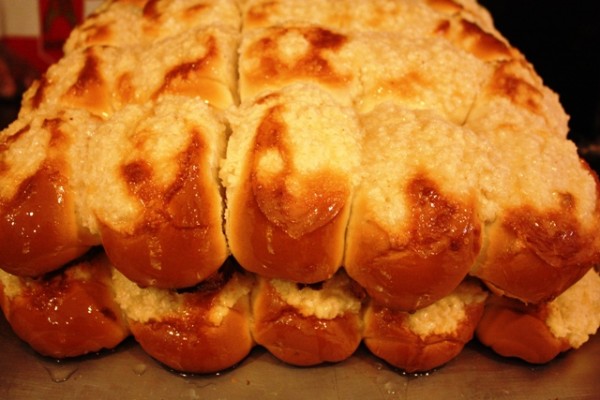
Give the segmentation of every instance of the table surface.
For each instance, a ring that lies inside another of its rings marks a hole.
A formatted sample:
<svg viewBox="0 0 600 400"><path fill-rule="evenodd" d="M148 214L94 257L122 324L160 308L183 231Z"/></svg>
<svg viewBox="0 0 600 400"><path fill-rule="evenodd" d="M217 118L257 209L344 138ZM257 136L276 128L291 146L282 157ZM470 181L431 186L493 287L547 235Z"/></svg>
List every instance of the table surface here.
<svg viewBox="0 0 600 400"><path fill-rule="evenodd" d="M535 366L516 360L499 357L475 340L468 344L460 355L442 368L423 375L408 375L389 367L362 347L349 359L340 363L307 368L288 366L277 360L262 348L256 347L246 359L236 367L218 374L204 375L186 375L170 371L144 353L133 339L128 339L114 350L61 362L39 356L13 334L0 312L0 400L31 399L71 399L92 398L96 400L109 399L218 399L253 398L259 399L282 398L287 400L300 399L492 399L600 399L600 335L595 335L578 350L565 353L547 365Z"/></svg>

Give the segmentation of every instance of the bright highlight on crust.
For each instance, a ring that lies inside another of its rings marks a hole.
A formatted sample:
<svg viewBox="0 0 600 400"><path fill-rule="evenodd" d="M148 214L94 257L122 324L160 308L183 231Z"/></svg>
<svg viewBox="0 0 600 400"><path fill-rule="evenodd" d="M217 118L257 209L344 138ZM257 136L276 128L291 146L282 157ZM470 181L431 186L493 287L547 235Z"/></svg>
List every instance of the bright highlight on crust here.
<svg viewBox="0 0 600 400"><path fill-rule="evenodd" d="M490 14L473 0L160 0L108 0L73 32L65 46L65 55L26 91L18 119L0 135L0 305L14 331L38 352L62 359L113 347L131 334L153 358L176 370L201 373L221 371L243 360L254 346L262 346L285 363L307 366L348 359L362 342L376 356L405 371L427 371L451 361L474 336L500 354L534 363L549 362L561 352L580 347L598 328L600 278L592 266L600 264L600 210L598 180L568 139L568 115L525 57L495 29Z"/></svg>

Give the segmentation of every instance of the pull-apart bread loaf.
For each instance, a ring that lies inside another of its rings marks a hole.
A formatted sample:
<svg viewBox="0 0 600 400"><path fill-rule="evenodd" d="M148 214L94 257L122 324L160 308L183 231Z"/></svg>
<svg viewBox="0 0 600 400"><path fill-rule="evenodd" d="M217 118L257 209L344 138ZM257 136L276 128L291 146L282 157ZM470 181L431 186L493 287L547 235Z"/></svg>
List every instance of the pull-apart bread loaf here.
<svg viewBox="0 0 600 400"><path fill-rule="evenodd" d="M114 347L130 333L150 355L173 370L202 373L222 370L240 362L258 344L286 363L305 366L345 360L362 342L374 355L407 372L430 370L451 361L474 335L500 354L545 363L567 349L580 347L598 328L598 278L592 267L600 265L600 202L597 176L578 156L575 145L567 139L569 121L558 100L519 51L495 29L490 14L473 0L226 0L107 0L73 32L64 47L65 55L25 92L19 118L0 135L0 304L14 331L37 351L56 357L69 357ZM78 322L47 324L67 318Z"/></svg>

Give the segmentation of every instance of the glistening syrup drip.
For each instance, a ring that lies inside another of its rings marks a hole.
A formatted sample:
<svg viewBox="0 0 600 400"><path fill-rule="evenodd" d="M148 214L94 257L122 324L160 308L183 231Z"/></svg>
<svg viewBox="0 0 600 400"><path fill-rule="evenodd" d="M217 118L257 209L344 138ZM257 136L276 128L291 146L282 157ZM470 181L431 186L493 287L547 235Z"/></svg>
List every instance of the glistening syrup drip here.
<svg viewBox="0 0 600 400"><path fill-rule="evenodd" d="M134 365L132 369L135 374L139 376L143 375L146 371L148 366L144 363L139 363L135 365Z"/></svg>
<svg viewBox="0 0 600 400"><path fill-rule="evenodd" d="M53 382L58 383L66 382L68 380L77 372L79 365L71 362L63 362L58 360L54 362L43 363L44 368L48 373Z"/></svg>

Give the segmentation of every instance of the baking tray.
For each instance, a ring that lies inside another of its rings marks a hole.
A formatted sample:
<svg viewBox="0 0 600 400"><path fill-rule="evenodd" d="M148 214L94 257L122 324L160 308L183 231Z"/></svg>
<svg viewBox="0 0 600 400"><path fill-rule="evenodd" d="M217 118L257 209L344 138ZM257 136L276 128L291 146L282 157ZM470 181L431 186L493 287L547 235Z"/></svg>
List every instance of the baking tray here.
<svg viewBox="0 0 600 400"><path fill-rule="evenodd" d="M391 368L362 347L349 359L343 362L307 368L285 365L257 346L244 361L234 368L217 374L203 375L187 375L171 371L151 358L130 337L114 350L64 361L58 361L39 356L13 334L5 319L0 312L0 400L37 399L149 399L324 399L548 399L600 399L600 335L594 336L578 350L565 353L546 365L536 366L513 359L501 358L475 340L468 344L459 356L444 366L427 374L409 375Z"/></svg>

